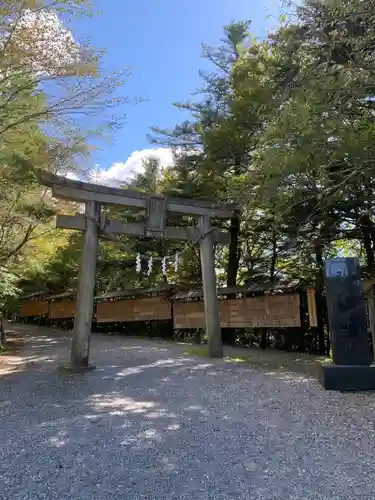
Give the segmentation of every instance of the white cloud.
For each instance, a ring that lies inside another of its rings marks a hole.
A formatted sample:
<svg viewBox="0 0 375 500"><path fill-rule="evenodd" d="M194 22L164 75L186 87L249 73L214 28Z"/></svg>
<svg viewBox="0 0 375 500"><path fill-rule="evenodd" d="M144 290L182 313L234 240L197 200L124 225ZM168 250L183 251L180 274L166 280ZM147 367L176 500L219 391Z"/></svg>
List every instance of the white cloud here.
<svg viewBox="0 0 375 500"><path fill-rule="evenodd" d="M137 150L132 153L125 162L115 162L107 169L103 169L97 166L91 173L90 177L90 181L100 184L117 185L132 178L143 170L143 161L151 157L158 159L162 169L173 164L173 155L172 150L165 148L148 148L150 149Z"/></svg>
<svg viewBox="0 0 375 500"><path fill-rule="evenodd" d="M69 172L64 176L68 179L75 180L79 180L79 175L75 172ZM61 172L59 175L63 175Z"/></svg>
<svg viewBox="0 0 375 500"><path fill-rule="evenodd" d="M125 161L118 161L113 163L108 169L102 168L96 164L93 169L66 173L60 172L61 175L73 180L80 180L97 184L106 185L114 187L119 186L132 179L144 170L143 162L150 158L154 158L158 160L160 164L161 170L168 167L173 166L175 158L174 154L196 154L201 152L201 148L195 148L180 150L178 148L173 151L168 148L158 147L160 148L149 148L134 151Z"/></svg>

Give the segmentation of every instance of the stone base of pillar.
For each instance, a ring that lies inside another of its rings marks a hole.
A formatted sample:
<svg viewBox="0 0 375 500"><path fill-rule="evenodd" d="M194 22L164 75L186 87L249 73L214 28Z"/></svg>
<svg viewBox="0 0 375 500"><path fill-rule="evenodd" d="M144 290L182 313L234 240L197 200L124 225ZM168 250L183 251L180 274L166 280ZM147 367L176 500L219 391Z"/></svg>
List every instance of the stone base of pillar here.
<svg viewBox="0 0 375 500"><path fill-rule="evenodd" d="M328 390L345 391L370 391L375 390L375 366L349 365L338 365L330 364L322 367L321 378L321 382L324 388Z"/></svg>

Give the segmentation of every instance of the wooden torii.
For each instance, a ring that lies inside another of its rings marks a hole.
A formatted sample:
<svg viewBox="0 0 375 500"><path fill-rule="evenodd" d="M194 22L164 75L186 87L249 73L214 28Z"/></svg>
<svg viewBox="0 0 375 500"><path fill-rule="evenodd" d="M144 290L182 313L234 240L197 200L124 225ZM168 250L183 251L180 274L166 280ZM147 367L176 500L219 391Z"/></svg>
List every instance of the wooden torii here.
<svg viewBox="0 0 375 500"><path fill-rule="evenodd" d="M166 238L194 242L199 240L203 283L206 329L208 340L208 349L210 357L223 357L218 298L217 294L214 249L215 242L225 244L229 242L229 233L220 232L211 226L211 219L230 219L237 210L233 205L213 204L207 201L152 195L130 190L108 187L69 179L43 171L39 175L41 183L51 188L53 197L67 199L85 204L85 214L72 216L66 215L57 215L56 228L80 230L84 232L84 245L79 278L71 355L72 368L83 369L89 367L89 353L97 258L100 231L104 229L107 234L123 234L139 237ZM126 223L116 220L105 219L101 215L101 205L111 205L145 209L147 217L145 223ZM180 228L165 225L167 212L194 215L199 217L197 227Z"/></svg>

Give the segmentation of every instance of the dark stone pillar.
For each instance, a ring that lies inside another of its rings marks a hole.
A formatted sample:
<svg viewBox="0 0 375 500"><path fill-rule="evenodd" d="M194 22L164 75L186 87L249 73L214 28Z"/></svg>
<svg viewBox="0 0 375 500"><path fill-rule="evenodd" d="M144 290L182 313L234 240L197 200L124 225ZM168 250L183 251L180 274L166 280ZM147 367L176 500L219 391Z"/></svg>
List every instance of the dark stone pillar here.
<svg viewBox="0 0 375 500"><path fill-rule="evenodd" d="M339 258L337 259L328 259L325 263L325 277L328 315L332 348L333 364L323 366L323 384L326 389L343 390L375 390L375 367L371 367L372 359L367 332L365 302L360 276L360 269L358 259L354 258Z"/></svg>

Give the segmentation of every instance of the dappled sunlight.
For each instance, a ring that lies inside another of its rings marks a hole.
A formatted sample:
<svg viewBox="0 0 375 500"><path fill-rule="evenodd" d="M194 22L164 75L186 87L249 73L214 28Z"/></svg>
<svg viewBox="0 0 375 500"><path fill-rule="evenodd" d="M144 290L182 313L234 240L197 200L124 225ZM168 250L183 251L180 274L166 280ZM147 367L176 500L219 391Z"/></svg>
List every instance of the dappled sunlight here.
<svg viewBox="0 0 375 500"><path fill-rule="evenodd" d="M59 342L55 342L57 343L46 343L48 344L43 343L35 344L30 346L30 350L42 350L46 349L50 350L54 350L54 351L61 346L61 343Z"/></svg>
<svg viewBox="0 0 375 500"><path fill-rule="evenodd" d="M203 371L207 370L207 368L214 366L210 364L194 364L190 364L188 365L184 365L175 367L173 370L173 375L177 375L184 372L188 372L193 374L196 372ZM196 375L189 375L186 377L196 377ZM211 375L211 373L207 371L207 375ZM211 372L215 375L217 373L215 372Z"/></svg>
<svg viewBox="0 0 375 500"><path fill-rule="evenodd" d="M200 405L190 405L186 407L185 406L185 411L198 411L207 414L207 412L205 408L204 408Z"/></svg>
<svg viewBox="0 0 375 500"><path fill-rule="evenodd" d="M85 423L86 416L82 415L69 415L65 416L59 416L61 417L43 421L38 423L36 427L38 429L42 429L55 428L59 429L59 433L64 432L64 430L72 426L79 424ZM57 408L63 411L64 407L60 405Z"/></svg>
<svg viewBox="0 0 375 500"><path fill-rule="evenodd" d="M127 368L119 372L117 372L117 375L121 377L125 377L130 375L137 374L143 371L144 369L150 367L146 365L140 366Z"/></svg>
<svg viewBox="0 0 375 500"><path fill-rule="evenodd" d="M160 424L153 426L147 428L135 434L132 433L127 435L120 443L121 446L135 446L139 449L140 448L145 448L152 447L160 443L167 437L168 433L173 433L179 431L181 427L179 423L173 423L168 425ZM131 427L129 424L125 428ZM158 417L162 416L159 413Z"/></svg>
<svg viewBox="0 0 375 500"><path fill-rule="evenodd" d="M20 372L20 367L16 366L10 366L2 367L0 364L0 378L9 375Z"/></svg>
<svg viewBox="0 0 375 500"><path fill-rule="evenodd" d="M59 428L64 427L72 433L77 428L91 432L92 426L99 431L105 430L108 434L115 437L116 446L145 451L161 443L168 433L174 433L179 431L181 426L180 421L183 415L178 415L161 406L159 402L147 400L141 396L137 398L125 396L120 392L97 393L90 396L84 403L85 408L91 411L69 423L67 421L59 423ZM55 447L67 445L70 439L61 432L48 441L50 445ZM160 468L169 469L173 468L171 464L164 463Z"/></svg>
<svg viewBox="0 0 375 500"><path fill-rule="evenodd" d="M0 363L0 376L5 376L14 373L20 373L30 368L36 367L41 365L44 363L52 363L56 361L56 356L52 355L46 356L41 355L29 356L9 356L4 364Z"/></svg>
<svg viewBox="0 0 375 500"><path fill-rule="evenodd" d="M29 363L31 364L36 363L34 364L45 362L54 362L57 358L57 356L53 354L49 354L51 355L44 355L27 357L23 358L23 360L25 363Z"/></svg>
<svg viewBox="0 0 375 500"><path fill-rule="evenodd" d="M141 365L133 367L126 368L116 373L118 377L126 377L131 375L138 374L145 370L155 368L169 368L185 366L183 365L191 360L187 359L180 359L171 358L167 359L164 359L148 364Z"/></svg>
<svg viewBox="0 0 375 500"><path fill-rule="evenodd" d="M11 342L16 338L19 344L19 348L15 352L11 352L5 356L0 356L0 376L3 377L23 372L32 368L36 368L41 369L44 365L47 366L53 364L67 352L67 342L69 338L65 332L50 330L45 331L34 326L20 324L11 331L7 330L7 336Z"/></svg>
<svg viewBox="0 0 375 500"><path fill-rule="evenodd" d="M68 442L68 440L66 436L66 432L59 432L57 436L55 437L51 437L48 441L51 446L58 448L65 447Z"/></svg>
<svg viewBox="0 0 375 500"><path fill-rule="evenodd" d="M300 374L295 372L286 371L282 372L273 370L275 371L264 371L264 375L269 376L275 377L282 380L286 382L295 382L297 381L303 383L307 383L316 382L316 378L311 375L310 377L309 377L304 374Z"/></svg>
<svg viewBox="0 0 375 500"><path fill-rule="evenodd" d="M142 345L134 345L130 346L125 344L122 349L126 351L127 350L132 350L136 349L140 351L141 352L168 352L168 348L166 347L157 346L153 345L146 345L148 346ZM151 339L145 339L145 342L155 342Z"/></svg>
<svg viewBox="0 0 375 500"><path fill-rule="evenodd" d="M243 358L239 357L226 357L223 359L225 363L245 363L247 360Z"/></svg>
<svg viewBox="0 0 375 500"><path fill-rule="evenodd" d="M170 359L165 359L159 360L149 366L172 366L181 365L185 362L190 360L186 359L180 359L180 360L173 358L168 358Z"/></svg>
<svg viewBox="0 0 375 500"><path fill-rule="evenodd" d="M119 394L115 394L111 396L105 395L94 395L89 401L93 408L98 409L117 408L117 411L121 411L125 414L129 412L140 413L147 412L150 408L154 408L156 405L156 403L149 401L137 401L131 398L123 397Z"/></svg>
<svg viewBox="0 0 375 500"><path fill-rule="evenodd" d="M196 477L197 491L207 492L211 485L213 466L221 470L215 477L215 483L229 484L241 471L252 478L256 472L258 478L265 474L274 455L277 466L271 474L278 474L281 460L288 462L284 450L296 460L311 460L311 448L317 449L317 471L327 466L326 456L330 456L331 445L350 451L357 447L362 452L366 445L363 436L371 436L373 418L365 413L372 410L366 399L350 395L327 395L316 382L290 370L281 371L279 366L255 366L245 363L237 364L218 359L204 359L182 354L170 344L166 351L134 348L122 350L122 337L107 343L105 337L95 344L91 357L98 369L82 376L68 375L57 370L54 366L60 355L69 356L70 342L52 344L39 350L31 348L23 359L42 360L42 367L34 370L31 377L24 372L4 380L10 392L0 406L1 416L15 432L4 435L2 441L3 459L16 449L15 459L28 464L26 478L22 480L27 487L29 478L41 478L45 481L97 484L100 492L108 491L111 498L134 498L109 486L112 477L121 478L134 489L143 484L148 499L152 497L153 484L162 482L167 488L161 498L167 498L170 486L179 476L184 478L187 496L191 489L191 477ZM338 432L330 441L324 433L327 428L336 429L338 421L356 433L353 441ZM306 441L306 453L299 455L298 447ZM332 408L337 410L332 427ZM81 492L74 486L78 498L82 498ZM176 490L173 498L181 498Z"/></svg>
<svg viewBox="0 0 375 500"><path fill-rule="evenodd" d="M123 345L119 346L117 344L119 337L109 337L101 338L93 337L93 347L97 347L101 342L111 340L116 343L116 347L107 346L103 349L101 349L101 352L110 352L115 348L117 352L120 351L124 351L124 352L128 351L135 350L141 353L158 352L162 353L169 352L169 349L166 347L151 345L127 345L126 343L128 339L125 337L121 337ZM151 339L145 339L145 342L155 342Z"/></svg>
<svg viewBox="0 0 375 500"><path fill-rule="evenodd" d="M176 431L180 429L180 425L176 423L177 424L172 424L168 425L167 430Z"/></svg>
<svg viewBox="0 0 375 500"><path fill-rule="evenodd" d="M173 463L170 458L166 457L159 458L156 462L154 467L156 471L162 474L169 473L176 471L176 464Z"/></svg>
<svg viewBox="0 0 375 500"><path fill-rule="evenodd" d="M120 446L135 446L138 448L146 448L152 446L156 443L160 442L162 439L162 433L153 428L150 428L146 430L139 433L135 435L128 435L120 442Z"/></svg>
<svg viewBox="0 0 375 500"><path fill-rule="evenodd" d="M214 365L210 363L206 363L204 364L197 364L193 366L189 367L191 371L204 370L213 366ZM192 361L191 359L190 361Z"/></svg>
<svg viewBox="0 0 375 500"><path fill-rule="evenodd" d="M180 418L176 414L163 409L159 409L156 411L154 411L147 413L146 418L149 419L156 419L160 418L171 419L175 419Z"/></svg>
<svg viewBox="0 0 375 500"><path fill-rule="evenodd" d="M141 432L136 436L140 439L158 441L160 441L162 437L160 433L155 429L153 428L151 428Z"/></svg>
<svg viewBox="0 0 375 500"><path fill-rule="evenodd" d="M30 340L35 343L34 347L43 346L53 345L60 344L63 339L69 338L67 335L62 336L57 337L59 338L42 336L40 337L29 337Z"/></svg>
<svg viewBox="0 0 375 500"><path fill-rule="evenodd" d="M87 413L63 417L40 423L32 432L37 432L42 429L47 436L44 441L47 446L57 449L67 447L75 449L89 440L91 436L106 434L108 440L111 435L111 441L115 446L145 451L161 443L168 433L174 433L180 430L179 416L160 406L158 402L135 398L127 397L118 392L109 393L96 393L80 403L80 407ZM170 463L164 462L159 465L159 469L171 470L174 466ZM101 447L101 440L96 440L97 445Z"/></svg>

